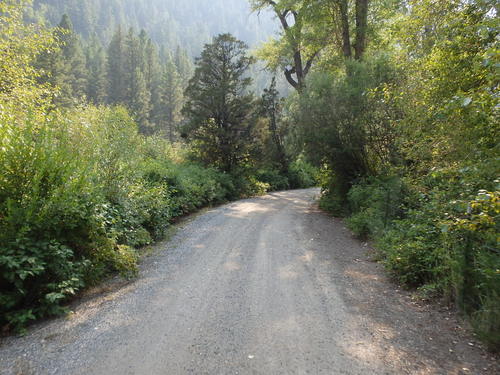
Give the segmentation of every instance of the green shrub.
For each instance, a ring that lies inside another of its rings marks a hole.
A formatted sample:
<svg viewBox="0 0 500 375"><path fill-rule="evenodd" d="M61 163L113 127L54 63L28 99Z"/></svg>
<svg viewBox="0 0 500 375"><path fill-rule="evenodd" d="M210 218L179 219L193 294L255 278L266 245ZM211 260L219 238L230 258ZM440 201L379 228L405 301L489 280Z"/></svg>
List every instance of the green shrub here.
<svg viewBox="0 0 500 375"><path fill-rule="evenodd" d="M443 242L450 255L451 265L451 277L453 297L464 311L472 317L472 322L478 332L492 348L500 349L500 251L500 244L498 235L500 231L500 193L481 190L475 198L468 203L468 213L453 217L441 223Z"/></svg>
<svg viewBox="0 0 500 375"><path fill-rule="evenodd" d="M347 220L348 227L359 237L365 238L379 234L386 228L389 223L399 215L402 202L402 183L398 177L394 176L392 177L374 177L368 178L353 186L348 193L348 199L349 209L352 214Z"/></svg>
<svg viewBox="0 0 500 375"><path fill-rule="evenodd" d="M303 155L300 155L295 161L291 163L289 170L289 183L290 187L295 188L307 188L317 186L319 177L319 173L318 169L311 164L306 161Z"/></svg>
<svg viewBox="0 0 500 375"><path fill-rule="evenodd" d="M182 161L182 157L162 138L143 138L138 133L136 125L123 108L84 108L61 114L53 111L49 116L38 109L17 108L6 104L0 115L0 244L0 325L20 330L31 320L64 312L63 303L86 285L97 282L111 272L119 272L126 277L137 273L138 248L162 237L174 217L188 213L200 207L237 196L238 187L233 178L215 170ZM267 187L252 179L245 188L249 194L260 193Z"/></svg>
<svg viewBox="0 0 500 375"><path fill-rule="evenodd" d="M97 200L86 165L77 160L65 124L58 121L58 116L42 118L34 111L21 113L9 108L0 115L0 127L3 133L0 142L0 168L2 172L0 179L0 277L0 324L8 323L15 328L21 328L28 320L61 312L60 303L84 285L83 276L91 262L84 256L85 246L97 230L95 221L91 218L92 206Z"/></svg>
<svg viewBox="0 0 500 375"><path fill-rule="evenodd" d="M380 213L375 211L373 208L368 208L364 210L356 213L347 218L346 221L348 227L355 235L361 239L367 239L373 232L375 227L378 231L382 224L379 220Z"/></svg>
<svg viewBox="0 0 500 375"><path fill-rule="evenodd" d="M319 171L319 181L322 191L319 203L320 208L339 217L345 217L348 213L348 205L345 199L346 194L343 190L343 184L339 183L337 175L329 168L325 167Z"/></svg>
<svg viewBox="0 0 500 375"><path fill-rule="evenodd" d="M44 316L58 314L64 311L59 304L67 298L74 295L83 285L83 274L89 266L89 262L85 260L76 261L74 250L55 241L40 240L36 241L31 239L18 237L14 242L3 244L0 259L0 266L2 285L0 296L0 312L3 324L7 322L15 329L21 329L31 320Z"/></svg>
<svg viewBox="0 0 500 375"><path fill-rule="evenodd" d="M290 188L289 179L277 170L269 168L264 168L266 169L261 169L256 172L256 179L261 182L265 183L269 185L269 190L272 191L286 190Z"/></svg>
<svg viewBox="0 0 500 375"><path fill-rule="evenodd" d="M497 183L491 179L495 169L496 159L483 161L480 167L472 166L435 170L422 180L413 182L413 193L406 192L405 201L406 211L403 218L392 221L387 229L377 235L377 246L383 257L383 262L394 277L407 286L416 287L424 291L432 290L432 294L446 297L449 301L453 301L469 316L478 333L490 347L496 350L500 347L500 328L498 322L500 303L498 291L500 287L500 258L498 236L500 229L500 202ZM357 223L353 217L351 226Z"/></svg>
<svg viewBox="0 0 500 375"><path fill-rule="evenodd" d="M312 187L318 185L318 177L319 173L318 169L306 161L304 155L300 155L297 159L290 164L287 173L281 172L279 169L271 167L267 167L257 170L254 177L259 181L270 186L266 189L269 191L275 191L291 189L306 188Z"/></svg>
<svg viewBox="0 0 500 375"><path fill-rule="evenodd" d="M410 212L405 219L394 222L392 228L383 234L377 242L378 247L384 255L384 263L393 276L405 285L412 287L419 287L428 284L440 283L440 291L447 284L450 270L450 265L442 245L439 240L440 233L433 221L432 217L424 217L417 212Z"/></svg>
<svg viewBox="0 0 500 375"><path fill-rule="evenodd" d="M455 302L463 312L468 315L479 336L495 351L500 347L500 329L498 324L500 312L500 259L498 234L500 230L500 201L496 177L498 158L488 158L479 163L464 163L458 166L433 170L417 179L378 176L365 178L352 186L347 195L347 202L343 200L334 174L326 168L321 176L323 195L320 203L323 208L338 214L347 216L346 223L358 237L374 239L382 262L393 277L405 286L418 289L419 293L427 298L443 297L450 302Z"/></svg>
<svg viewBox="0 0 500 375"><path fill-rule="evenodd" d="M245 174L233 176L234 181L236 190L243 197L248 197L262 195L266 194L270 189L270 185L267 183L259 181L255 176L245 173Z"/></svg>

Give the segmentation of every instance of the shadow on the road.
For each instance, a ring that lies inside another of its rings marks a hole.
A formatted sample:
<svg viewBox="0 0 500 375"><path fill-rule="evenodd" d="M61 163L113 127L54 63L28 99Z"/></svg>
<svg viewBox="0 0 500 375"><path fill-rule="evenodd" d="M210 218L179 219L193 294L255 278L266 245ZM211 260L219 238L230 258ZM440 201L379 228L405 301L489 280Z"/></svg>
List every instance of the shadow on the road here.
<svg viewBox="0 0 500 375"><path fill-rule="evenodd" d="M366 361L374 362L383 358L385 368L391 368L396 362L405 368L407 374L490 374L493 369L484 367L487 362L481 360L481 356L487 355L485 351L468 345L468 338L456 339L463 333L458 331L460 322L454 320L447 310L439 311L435 306L425 305L414 300L411 293L402 289L390 281L382 266L371 260L368 245L354 238L339 219L333 219L316 207L312 207L309 214L310 226L321 232L330 232L329 238L335 237L335 243L324 244L311 257L304 253L304 259L314 259L324 266L333 268L331 283L337 286L336 291L340 294L343 304L348 308L351 318L347 318L341 348L354 360L362 363ZM360 329L360 324L370 337L366 340L349 339L349 333ZM492 361L490 366L497 366Z"/></svg>
<svg viewBox="0 0 500 375"><path fill-rule="evenodd" d="M168 323L181 325L171 331L180 332L176 338L190 343L181 348L166 346L168 350L202 351L217 346L221 342L210 342L210 338L225 338L234 352L262 353L258 360L250 363L246 373L259 373L259 367L274 359L266 351L281 351L290 361L302 357L296 365L338 361L342 368L352 368L351 374L371 374L370 370L376 369L378 374L474 374L487 373L479 362L470 363L463 359L469 350L479 350L453 342L456 322L444 320L444 315L424 306L416 305L406 292L400 290L387 279L381 266L370 261L366 255L368 247L352 237L341 221L330 217L316 208L312 197L319 192L298 190L274 193L261 197L239 201L214 209L193 222L182 235L182 252L173 249L159 257L151 257L138 280L124 284L97 297L89 296L84 306L66 319L41 326L35 334L20 339L28 343L35 338L52 349L44 355L56 362L61 352L70 347L77 352L92 353L93 338L136 337L145 321L153 327L149 332L162 332ZM132 351L134 343L109 342L115 353ZM187 333L194 328L200 328L200 342L193 343ZM243 332L249 336L233 345L239 332ZM157 321L159 311L165 314L165 321ZM230 286L238 283L242 286L233 291ZM202 272L201 280L190 277ZM170 310L182 316L169 316ZM211 324L216 320L223 321L222 325ZM324 326L332 331L319 332ZM252 251L260 251L256 260ZM169 339L151 337L152 341ZM78 335L95 332L84 337ZM23 361L20 366L30 366ZM481 358L477 352L473 358ZM262 272L255 277L254 272Z"/></svg>

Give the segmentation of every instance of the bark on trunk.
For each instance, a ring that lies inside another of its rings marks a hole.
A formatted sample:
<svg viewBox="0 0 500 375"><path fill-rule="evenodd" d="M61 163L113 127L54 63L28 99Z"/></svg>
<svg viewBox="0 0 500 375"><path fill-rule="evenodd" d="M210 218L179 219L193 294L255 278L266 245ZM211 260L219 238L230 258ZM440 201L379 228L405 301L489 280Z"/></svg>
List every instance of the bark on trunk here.
<svg viewBox="0 0 500 375"><path fill-rule="evenodd" d="M349 24L348 5L347 0L340 0L339 3L342 33L342 48L344 57L348 58L352 58L352 50L350 38L350 28Z"/></svg>
<svg viewBox="0 0 500 375"><path fill-rule="evenodd" d="M369 0L356 0L356 39L354 47L355 51L355 60L362 60L365 50L366 42L367 24L368 10L368 6Z"/></svg>

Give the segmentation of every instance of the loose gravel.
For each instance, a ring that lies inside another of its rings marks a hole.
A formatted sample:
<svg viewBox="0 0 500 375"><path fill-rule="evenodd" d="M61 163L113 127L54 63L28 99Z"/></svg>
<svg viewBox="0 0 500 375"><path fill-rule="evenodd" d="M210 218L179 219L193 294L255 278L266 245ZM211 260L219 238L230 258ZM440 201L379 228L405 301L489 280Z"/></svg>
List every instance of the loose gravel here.
<svg viewBox="0 0 500 375"><path fill-rule="evenodd" d="M319 190L309 189L276 193L236 202L209 210L184 224L171 240L159 246L142 264L140 276L133 281L113 280L90 292L71 306L72 315L35 325L26 336L4 338L0 344L0 374L257 374L487 374L500 373L498 362L477 343L454 313L443 307L422 304L388 280L381 266L370 260L370 246L354 239L342 222L318 210L314 202Z"/></svg>

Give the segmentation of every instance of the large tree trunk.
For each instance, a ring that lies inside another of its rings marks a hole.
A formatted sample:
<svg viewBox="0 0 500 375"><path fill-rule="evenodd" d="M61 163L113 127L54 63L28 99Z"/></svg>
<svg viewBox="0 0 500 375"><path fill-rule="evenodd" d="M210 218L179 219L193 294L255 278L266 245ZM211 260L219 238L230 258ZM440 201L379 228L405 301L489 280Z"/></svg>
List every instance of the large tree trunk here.
<svg viewBox="0 0 500 375"><path fill-rule="evenodd" d="M356 39L354 47L355 51L355 60L362 60L365 51L366 43L367 26L368 10L368 6L369 0L356 0Z"/></svg>
<svg viewBox="0 0 500 375"><path fill-rule="evenodd" d="M352 58L352 50L350 38L350 28L349 24L348 5L348 0L339 0L339 6L341 22L342 34L342 48L344 57L348 58Z"/></svg>

